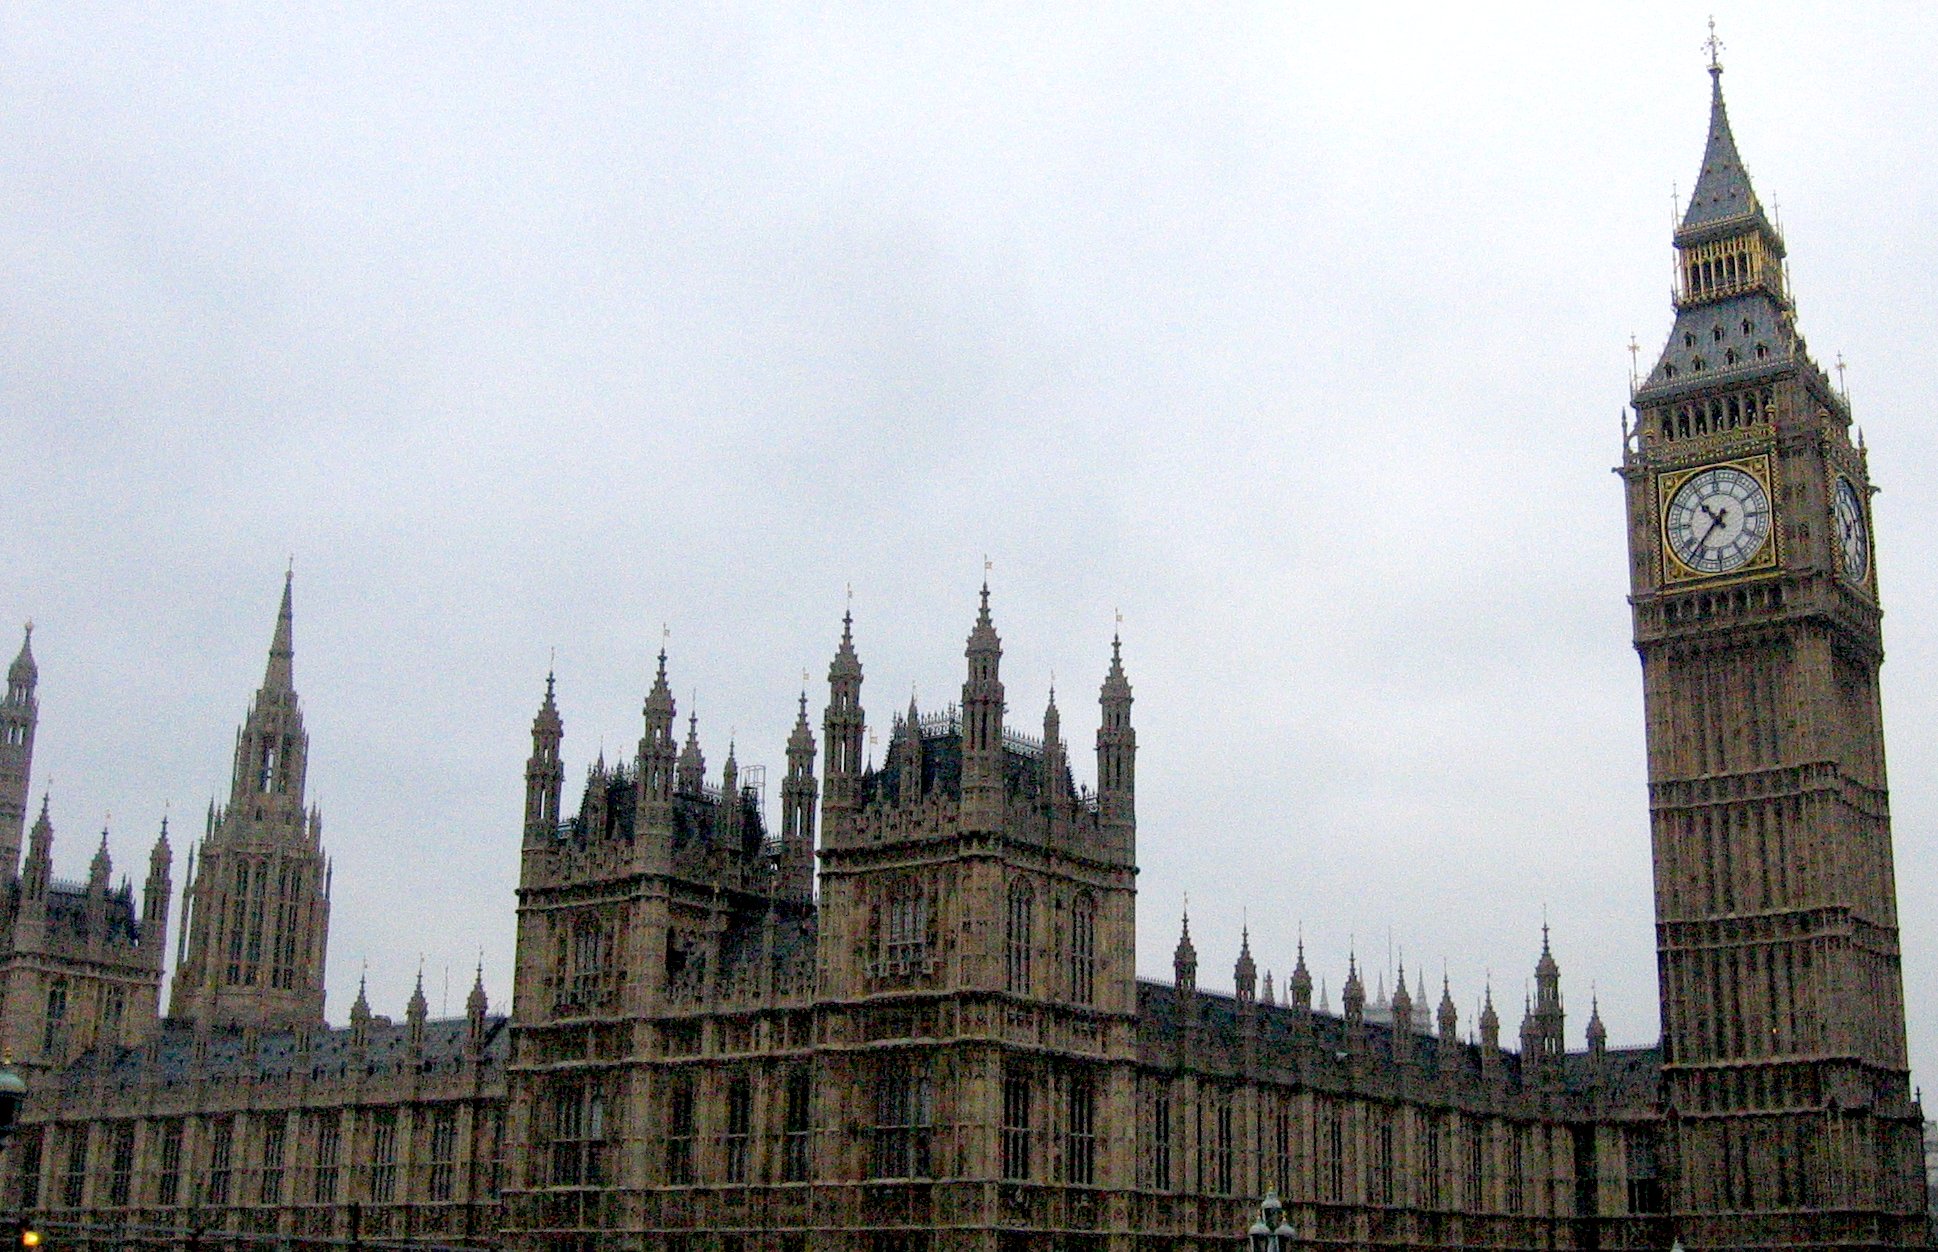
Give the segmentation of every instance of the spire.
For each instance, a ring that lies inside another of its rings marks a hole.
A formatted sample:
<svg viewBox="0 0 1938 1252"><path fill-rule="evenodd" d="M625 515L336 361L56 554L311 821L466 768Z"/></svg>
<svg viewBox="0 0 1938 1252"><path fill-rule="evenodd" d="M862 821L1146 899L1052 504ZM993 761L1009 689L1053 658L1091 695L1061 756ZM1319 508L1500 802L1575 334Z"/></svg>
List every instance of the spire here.
<svg viewBox="0 0 1938 1252"><path fill-rule="evenodd" d="M288 693L293 691L293 618L292 597L293 569L287 572L276 625L266 668L263 689L268 692Z"/></svg>
<svg viewBox="0 0 1938 1252"><path fill-rule="evenodd" d="M1256 997L1256 965L1249 948L1249 935L1247 926L1241 928L1241 949L1234 966L1234 984L1237 997L1241 1004L1250 1004Z"/></svg>
<svg viewBox="0 0 1938 1252"><path fill-rule="evenodd" d="M1349 953L1349 974L1342 991L1342 1007L1348 1025L1357 1026L1363 1019L1365 1000L1365 991L1356 962L1356 953Z"/></svg>
<svg viewBox="0 0 1938 1252"><path fill-rule="evenodd" d="M800 694L798 716L788 741L787 752L791 764L800 756L804 755L811 762L815 746L813 735L807 712L807 693L805 687Z"/></svg>
<svg viewBox="0 0 1938 1252"><path fill-rule="evenodd" d="M697 735L697 710L690 708L688 733L678 759L677 770L678 790L687 794L700 794L705 776L704 756Z"/></svg>
<svg viewBox="0 0 1938 1252"><path fill-rule="evenodd" d="M1312 979L1306 962L1302 937L1298 941L1295 968L1287 983L1294 1005L1299 1008L1309 1010L1311 1006Z"/></svg>
<svg viewBox="0 0 1938 1252"><path fill-rule="evenodd" d="M1391 1002L1391 1020L1393 1028L1396 1032L1410 1032L1414 1029L1413 1012L1413 1000L1405 981L1403 957L1399 964L1396 986Z"/></svg>
<svg viewBox="0 0 1938 1252"><path fill-rule="evenodd" d="M1598 997L1591 995L1591 1015L1586 1028L1588 1046L1591 1054L1598 1057L1606 1053L1607 1031L1599 1014Z"/></svg>
<svg viewBox="0 0 1938 1252"><path fill-rule="evenodd" d="M105 891L111 874L111 857L108 844L109 833L105 826L102 831L99 844L90 864L89 884L91 889L99 889Z"/></svg>
<svg viewBox="0 0 1938 1252"><path fill-rule="evenodd" d="M848 609L843 616L843 629L836 653L830 667L830 681L841 678L861 679L862 669L854 644L852 633L852 612Z"/></svg>
<svg viewBox="0 0 1938 1252"><path fill-rule="evenodd" d="M986 577L980 589L980 603L978 616L968 639L966 654L972 658L979 656L1000 656L1000 640L995 630L989 604L990 591Z"/></svg>
<svg viewBox="0 0 1938 1252"><path fill-rule="evenodd" d="M1174 952L1174 976L1176 985L1181 992L1194 992L1196 987L1195 980L1197 962L1197 955L1189 931L1188 906L1183 914L1180 937Z"/></svg>
<svg viewBox="0 0 1938 1252"><path fill-rule="evenodd" d="M482 1019L488 1008L488 999L482 979L482 961L477 966L474 982L466 1001L467 1018Z"/></svg>
<svg viewBox="0 0 1938 1252"><path fill-rule="evenodd" d="M1712 28L1710 74L1712 81L1709 127L1701 170L1681 223L1681 232L1695 231L1712 223L1745 217L1762 217L1762 212L1734 141L1721 88L1722 67L1716 55L1720 47Z"/></svg>
<svg viewBox="0 0 1938 1252"><path fill-rule="evenodd" d="M1457 1042L1457 1029L1458 1017L1456 1005L1451 995L1449 979L1443 974L1443 993L1438 1008L1438 1035L1441 1041L1450 1046Z"/></svg>
<svg viewBox="0 0 1938 1252"><path fill-rule="evenodd" d="M29 620L24 626L22 645L8 672L10 694L12 688L26 688L30 690L37 681L37 666L31 650L31 638L33 631L33 623Z"/></svg>
<svg viewBox="0 0 1938 1252"><path fill-rule="evenodd" d="M421 1046L423 1040L424 1024L428 1016L428 1004L423 985L423 971L420 963L414 990L406 1008L406 1021L409 1028L411 1043L415 1046Z"/></svg>

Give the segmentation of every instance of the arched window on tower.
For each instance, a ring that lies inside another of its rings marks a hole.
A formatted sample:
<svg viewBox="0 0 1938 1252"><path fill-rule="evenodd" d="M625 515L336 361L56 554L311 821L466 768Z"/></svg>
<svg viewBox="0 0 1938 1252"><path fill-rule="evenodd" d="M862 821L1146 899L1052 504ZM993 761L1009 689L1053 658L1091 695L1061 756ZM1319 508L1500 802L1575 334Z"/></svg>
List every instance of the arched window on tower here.
<svg viewBox="0 0 1938 1252"><path fill-rule="evenodd" d="M888 903L888 924L882 959L890 973L908 973L918 970L925 962L927 954L928 900L919 882L909 878L897 884Z"/></svg>
<svg viewBox="0 0 1938 1252"><path fill-rule="evenodd" d="M1069 980L1070 998L1074 1003L1087 1005L1094 1001L1096 950L1096 904L1093 896L1083 892L1073 902L1071 921L1071 940L1069 950Z"/></svg>
<svg viewBox="0 0 1938 1252"><path fill-rule="evenodd" d="M1028 995L1031 989L1031 963L1033 940L1033 893L1026 882L1018 881L1011 885L1008 896L1007 929L1007 989L1013 994Z"/></svg>

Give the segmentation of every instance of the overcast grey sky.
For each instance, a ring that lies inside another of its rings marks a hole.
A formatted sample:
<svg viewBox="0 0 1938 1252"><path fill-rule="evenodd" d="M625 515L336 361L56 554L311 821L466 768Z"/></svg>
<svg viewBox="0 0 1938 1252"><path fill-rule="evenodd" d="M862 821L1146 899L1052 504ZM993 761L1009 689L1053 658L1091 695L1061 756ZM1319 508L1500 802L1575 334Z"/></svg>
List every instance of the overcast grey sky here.
<svg viewBox="0 0 1938 1252"><path fill-rule="evenodd" d="M873 717L953 699L986 553L1014 724L1037 726L1051 675L1084 774L1114 612L1120 609L1140 742L1140 970L1165 977L1186 892L1207 984L1226 987L1245 915L1261 965L1284 977L1302 920L1310 959L1336 999L1349 948L1450 974L1467 1029L1489 969L1511 1034L1548 911L1578 1047L1593 986L1615 1042L1657 1037L1639 674L1629 641L1616 462L1632 332L1652 357L1669 325L1671 190L1694 180L1707 116L1703 8L1663 5L1396 8L1366 19L1314 8L501 6L5 6L0 18L0 620L35 618L42 709L35 790L51 781L59 873L78 876L105 820L118 869L138 873L165 806L196 831L263 666L285 559L296 556L296 667L335 878L329 1013L341 1019L366 959L377 1010L400 1013L421 955L433 1006L459 1003L480 950L494 999L508 996L523 758L554 646L573 786L594 754L630 755L663 622L683 716L695 692L708 756L778 766L804 668L817 712L848 583ZM1734 130L1762 198L1782 209L1804 333L1827 366L1841 351L1871 452L1887 640L1886 697L1913 1051L1919 1080L1938 1065L1938 850L1938 444L1933 360L1938 178L1930 144L1938 8L1738 5L1717 9Z"/></svg>

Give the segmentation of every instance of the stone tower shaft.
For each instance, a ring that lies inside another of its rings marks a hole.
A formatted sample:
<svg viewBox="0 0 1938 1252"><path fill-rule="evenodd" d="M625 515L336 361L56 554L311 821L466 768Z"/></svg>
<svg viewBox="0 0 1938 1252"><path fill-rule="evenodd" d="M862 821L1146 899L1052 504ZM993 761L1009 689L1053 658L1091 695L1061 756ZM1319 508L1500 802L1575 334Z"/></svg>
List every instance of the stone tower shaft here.
<svg viewBox="0 0 1938 1252"><path fill-rule="evenodd" d="M30 789L33 746L37 722L37 667L31 650L32 623L27 624L19 652L9 668L4 695L0 697L0 881L11 882L18 874Z"/></svg>
<svg viewBox="0 0 1938 1252"><path fill-rule="evenodd" d="M1632 395L1637 427L1624 449L1634 640L1643 666L1666 1098L1676 1113L1674 1209L1707 1217L1680 1228L1690 1245L1753 1243L1746 1214L1821 1204L1834 1194L1891 1244L1924 1200L1917 1150L1921 1120L1910 1097L1879 692L1881 617L1871 540L1867 454L1849 438L1850 409L1806 351L1783 276L1784 243L1760 205L1737 152L1715 65L1704 167L1674 240L1679 272L1675 322L1660 358ZM1834 1237L1800 1216L1756 1236L1811 1243ZM1825 1126L1831 1114L1865 1120L1862 1129ZM1878 1156L1850 1150L1857 1141L1878 1143Z"/></svg>

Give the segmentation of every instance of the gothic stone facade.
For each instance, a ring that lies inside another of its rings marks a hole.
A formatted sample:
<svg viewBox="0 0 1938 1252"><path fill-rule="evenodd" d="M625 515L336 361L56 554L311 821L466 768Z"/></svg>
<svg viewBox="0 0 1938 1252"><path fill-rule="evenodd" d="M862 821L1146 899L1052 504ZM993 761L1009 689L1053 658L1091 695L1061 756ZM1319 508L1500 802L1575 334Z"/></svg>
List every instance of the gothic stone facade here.
<svg viewBox="0 0 1938 1252"><path fill-rule="evenodd" d="M1168 985L1135 978L1136 752L1131 689L1115 641L1100 693L1094 792L1076 785L1054 698L1036 735L1005 726L1000 644L984 588L958 703L894 716L880 765L864 758L861 661L845 621L817 742L802 695L772 831L760 780L729 759L711 782L691 718L682 747L663 654L631 761L592 768L575 812L564 812L563 723L549 678L527 766L512 1016L490 1016L479 983L462 1021L429 1021L420 986L399 1026L372 1016L360 991L348 1030L322 1026L320 964L328 896L315 819L300 803L307 748L288 675L288 588L265 683L239 741L231 805L208 826L169 1020L154 1020L168 849L159 844L142 917L103 884L61 908L104 918L145 996L115 1030L60 1036L12 1163L11 1198L54 1215L315 1234L475 1240L513 1248L1022 1250L1229 1247L1263 1191L1278 1192L1302 1241L1323 1247L1690 1248L1923 1247L1925 1197L1906 1059L1877 680L1881 656L1866 455L1848 439L1849 413L1796 336L1778 236L1760 210L1731 139L1718 84L1702 176L1675 241L1684 274L1670 344L1634 397L1638 424L1624 445L1636 642L1644 666L1664 1038L1660 1048L1612 1050L1592 1013L1583 1051L1567 1051L1559 967L1544 938L1516 1050L1503 1049L1491 995L1467 1043L1447 988L1429 1024L1423 988L1374 1001L1351 968L1337 1015L1314 1003L1303 955L1278 994L1242 945L1229 994L1201 989L1187 923ZM24 648L0 723L0 830L18 845L32 726L31 656ZM33 1036L49 958L16 935L6 994L8 1039ZM11 882L9 918L32 916L35 854ZM106 979L110 961L68 953L70 976Z"/></svg>

